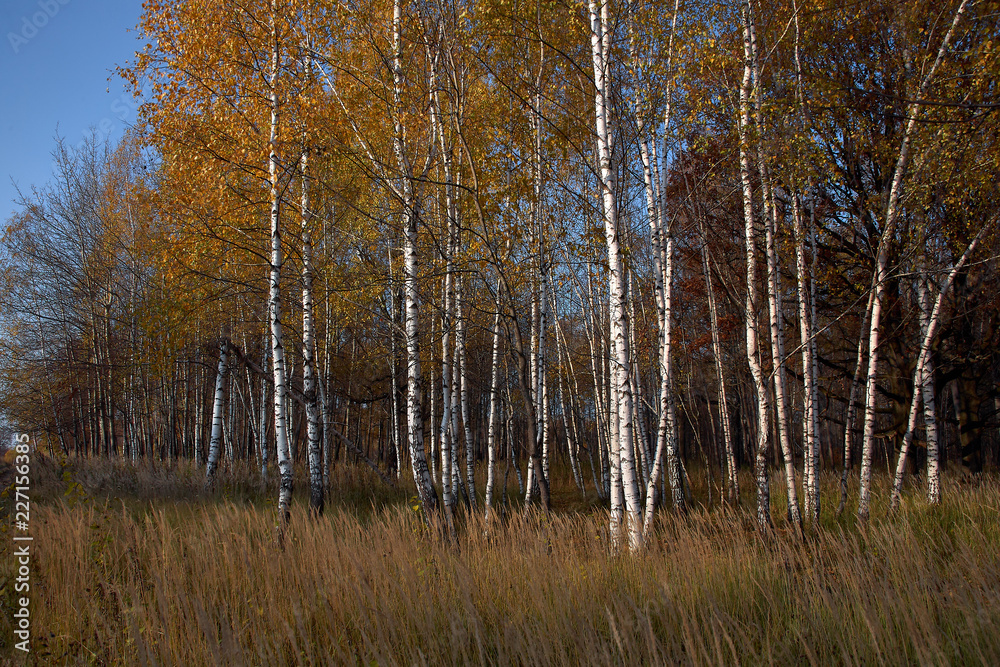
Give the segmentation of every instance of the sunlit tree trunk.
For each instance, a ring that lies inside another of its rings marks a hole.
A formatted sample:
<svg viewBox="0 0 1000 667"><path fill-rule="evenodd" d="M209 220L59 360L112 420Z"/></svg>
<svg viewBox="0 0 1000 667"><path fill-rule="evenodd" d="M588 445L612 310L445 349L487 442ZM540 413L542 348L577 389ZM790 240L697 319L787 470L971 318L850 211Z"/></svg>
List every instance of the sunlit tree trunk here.
<svg viewBox="0 0 1000 667"><path fill-rule="evenodd" d="M870 491L874 442L881 319L889 275L889 255L899 214L904 178L909 162L911 144L925 94L948 50L952 37L969 0L962 0L942 41L934 63L924 77L913 102L907 105L907 121L893 173L886 209L884 224L877 252L872 287L874 293L869 334L869 360L866 384L866 393L859 501L857 516L861 522L867 521L870 511Z"/></svg>
<svg viewBox="0 0 1000 667"><path fill-rule="evenodd" d="M403 210L405 331L407 354L407 406L408 442L415 485L426 515L437 507L437 498L428 468L424 448L424 435L421 400L421 376L419 342L419 315L417 237L417 200L413 193L412 170L407 159L401 115L401 91L403 83L401 46L401 23L402 17L401 0L395 0L393 6L393 55L392 59L394 116L393 121L393 148L402 183L401 189Z"/></svg>
<svg viewBox="0 0 1000 667"><path fill-rule="evenodd" d="M220 354L217 373L212 415L212 427L206 471L206 484L210 487L214 481L220 454L223 435L223 413L225 393L225 382L228 370L228 341L223 340L220 345L219 350Z"/></svg>
<svg viewBox="0 0 1000 667"><path fill-rule="evenodd" d="M305 149L300 159L301 194L302 250L302 278L303 282L302 295L303 329L302 355L303 361L303 396L307 425L308 458L310 475L310 510L318 514L322 513L324 506L324 494L320 411L316 385L316 332L314 318L312 243L309 229L311 218L309 195L308 149ZM307 58L307 73L309 68L309 59Z"/></svg>
<svg viewBox="0 0 1000 667"><path fill-rule="evenodd" d="M450 256L446 261L447 268L445 273L442 312L442 329L441 344L442 352L441 375L441 388L443 403L439 432L442 492L442 500L447 512L454 503L452 481L452 437L452 394L451 387L452 379L450 339L451 333L452 271ZM450 241L446 252L450 255Z"/></svg>
<svg viewBox="0 0 1000 667"><path fill-rule="evenodd" d="M711 264L708 249L707 233L703 221L699 215L699 227L702 238L701 250L703 270L705 277L708 300L714 360L715 364L721 428L722 432L724 457L726 464L726 489L727 499L730 504L735 505L739 503L739 490L735 456L735 448L729 415L727 385L723 365L721 341L718 323L718 309L711 274Z"/></svg>
<svg viewBox="0 0 1000 667"><path fill-rule="evenodd" d="M930 504L940 504L940 452L936 414L936 399L935 395L933 355L928 354L924 366L920 389L922 396L927 457L927 497ZM929 281L924 263L922 261L918 287L920 311L921 331L922 336L926 337L929 330L932 313L929 290Z"/></svg>
<svg viewBox="0 0 1000 667"><path fill-rule="evenodd" d="M938 328L941 308L945 297L956 276L974 251L986 227L984 226L967 248L959 260L951 270L936 299L933 309L926 317L926 326L922 326L923 334L913 378L913 393L908 414L907 427L899 454L890 501L890 510L895 510L900 502L906 458L913 439L920 401L927 383L925 377L931 354L931 347ZM927 302L926 285L921 285L921 301ZM932 416L930 423L936 427L936 421ZM921 278L927 278L924 272ZM934 481L939 485L939 479ZM931 408L933 414L933 402Z"/></svg>
<svg viewBox="0 0 1000 667"><path fill-rule="evenodd" d="M391 387L392 433L394 452L396 460L396 467L395 471L397 479L401 476L403 461L397 369L397 328L399 320L397 311L396 286L392 274L393 264L391 248L388 253L389 283L388 293L390 324L389 330L390 334L390 377Z"/></svg>
<svg viewBox="0 0 1000 667"><path fill-rule="evenodd" d="M467 358L465 326L462 298L462 287L460 282L458 291L456 343L458 347L460 383L460 401L465 440L466 466L466 487L471 508L474 512L477 506L476 502L474 473L475 453L472 434L467 374Z"/></svg>
<svg viewBox="0 0 1000 667"><path fill-rule="evenodd" d="M767 390L758 353L758 325L759 291L756 274L758 256L751 180L751 161L750 154L752 67L752 17L749 1L742 8L743 19L744 71L739 94L739 122L740 166L745 226L747 289L745 318L746 322L746 353L756 393L757 439L755 450L755 474L757 490L757 523L763 528L771 526L767 461L768 435Z"/></svg>
<svg viewBox="0 0 1000 667"><path fill-rule="evenodd" d="M625 273L621 244L616 193L611 157L611 137L609 127L608 81L611 34L608 0L602 0L599 7L596 0L589 0L591 50L595 83L595 107L598 156L608 258L610 310L610 328L614 358L614 385L617 402L613 404L617 412L617 437L612 439L612 450L617 452L621 463L621 484L624 494L630 550L641 548L642 540L639 493L633 450L632 396L630 384L630 356L628 348Z"/></svg>
<svg viewBox="0 0 1000 667"><path fill-rule="evenodd" d="M489 397L489 411L487 431L487 480L485 494L485 517L488 522L491 517L498 451L498 421L500 416L499 395L498 389L499 379L500 321L500 281L498 281L495 307L497 311L494 319Z"/></svg>
<svg viewBox="0 0 1000 667"><path fill-rule="evenodd" d="M809 521L817 522L819 514L818 443L816 429L815 378L812 340L814 335L809 277L806 262L806 242L807 232L804 224L801 197L794 193L792 202L795 229L798 312L803 378L804 418L803 422L804 448L803 478L805 512Z"/></svg>
<svg viewBox="0 0 1000 667"><path fill-rule="evenodd" d="M767 292L770 332L770 345L772 365L772 376L775 399L775 421L778 432L778 439L784 464L789 518L794 526L801 527L801 518L797 495L794 460L790 440L786 391L782 293L780 281L780 268L775 244L779 227L773 189L764 146L764 123L762 115L762 107L759 58L757 49L756 28L752 10L748 10L752 74L754 84L752 88L752 103L757 133L757 163L762 191L763 219L765 228L765 247L767 274Z"/></svg>
<svg viewBox="0 0 1000 667"><path fill-rule="evenodd" d="M279 513L282 522L288 521L293 485L293 470L288 436L287 407L286 364L283 342L280 281L283 261L279 212L280 199L279 164L277 145L279 126L279 99L278 82L280 62L280 47L278 35L277 0L271 0L270 15L271 49L270 57L269 90L271 111L268 168L270 193L271 246L269 307L274 388L274 409L276 446L281 480L279 492Z"/></svg>

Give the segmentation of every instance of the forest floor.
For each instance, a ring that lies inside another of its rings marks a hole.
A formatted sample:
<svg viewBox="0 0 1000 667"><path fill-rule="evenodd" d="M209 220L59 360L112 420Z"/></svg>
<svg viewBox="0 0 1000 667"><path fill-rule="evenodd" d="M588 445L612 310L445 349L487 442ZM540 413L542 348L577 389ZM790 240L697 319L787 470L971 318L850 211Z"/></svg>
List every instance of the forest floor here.
<svg viewBox="0 0 1000 667"><path fill-rule="evenodd" d="M742 479L741 508L718 506L718 490L703 471L691 470L692 509L682 517L662 510L641 554L614 554L608 540L608 514L589 486L584 499L566 470L553 468L553 514L523 516L519 503L488 526L477 513L460 510L455 541L427 527L414 507L413 487L390 488L365 468L340 464L332 475L327 511L318 519L307 515L303 470L289 527L278 533L275 489L259 485L256 470L224 469L213 492L204 490L202 471L184 464L134 466L104 461L66 462L32 460L30 530L31 653L26 656L12 646L17 566L12 537L13 492L5 491L0 555L0 661L23 664L152 665L416 664L573 665L653 664L1000 664L1000 479L991 474L972 479L946 474L941 506L928 506L913 482L898 513L887 517L888 478L876 478L873 518L867 527L856 525L851 509L836 518L839 475L824 474L822 525L799 536L785 523L781 478L772 477L774 529L765 535L755 528L751 478ZM0 464L0 482L11 484L10 461ZM508 494L517 496L516 479L510 473Z"/></svg>

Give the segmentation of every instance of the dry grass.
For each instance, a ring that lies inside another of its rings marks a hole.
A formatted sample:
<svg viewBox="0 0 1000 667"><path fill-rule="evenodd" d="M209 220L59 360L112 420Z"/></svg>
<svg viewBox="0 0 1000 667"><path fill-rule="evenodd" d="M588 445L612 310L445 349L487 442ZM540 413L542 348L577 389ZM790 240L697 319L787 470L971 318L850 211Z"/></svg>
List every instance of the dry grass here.
<svg viewBox="0 0 1000 667"><path fill-rule="evenodd" d="M120 491L112 488L119 471L103 466L77 469L69 478L105 486L103 493L71 491L57 471L47 473L62 492L33 507L33 659L40 664L278 665L287 664L789 664L999 664L1000 655L1000 484L993 478L962 489L948 478L943 507L931 508L912 498L897 517L878 519L862 531L848 518L824 517L824 528L802 539L779 526L766 539L753 529L750 516L740 511L696 509L684 518L662 515L646 551L634 557L609 554L605 512L560 512L548 518L514 516L488 530L479 520L464 516L456 545L429 531L405 502L406 491L378 490L360 471L344 468L334 478L334 507L315 521L298 508L282 541L278 539L269 490L260 491L233 470L223 489L210 496L199 488L197 471L132 471ZM5 578L2 625L10 622L12 557L1 553L0 571ZM827 478L827 505L834 505L835 483Z"/></svg>

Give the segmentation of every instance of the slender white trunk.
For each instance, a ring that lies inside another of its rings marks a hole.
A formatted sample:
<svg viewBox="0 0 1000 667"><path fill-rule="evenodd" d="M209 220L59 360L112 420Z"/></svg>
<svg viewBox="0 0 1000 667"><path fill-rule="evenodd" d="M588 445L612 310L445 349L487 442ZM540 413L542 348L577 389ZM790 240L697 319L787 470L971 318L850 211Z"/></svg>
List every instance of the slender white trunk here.
<svg viewBox="0 0 1000 667"><path fill-rule="evenodd" d="M718 389L720 418L723 441L723 449L726 466L726 477L727 499L730 504L737 505L739 496L738 480L735 457L735 451L729 414L727 388L723 366L721 342L718 321L718 313L713 282L711 276L711 266L707 243L707 234L703 220L699 215L699 227L702 238L702 261L708 299L712 340Z"/></svg>
<svg viewBox="0 0 1000 667"><path fill-rule="evenodd" d="M924 366L920 388L924 410L924 419L927 460L927 497L930 504L940 503L940 454L936 415L936 402L934 384L934 369L932 356L928 355ZM926 336L929 329L931 310L928 279L925 263L922 262L918 288L921 314L921 335Z"/></svg>
<svg viewBox="0 0 1000 667"><path fill-rule="evenodd" d="M396 459L396 475L397 479L402 475L403 455L401 435L400 412L397 371L397 328L399 319L397 314L396 289L392 274L392 257L391 249L388 253L389 285L388 293L390 324L390 361L389 359L391 388L392 432L393 447Z"/></svg>
<svg viewBox="0 0 1000 667"><path fill-rule="evenodd" d="M417 286L418 273L417 260L417 201L412 188L412 172L406 156L403 127L401 117L401 90L403 85L401 43L401 25L402 19L401 0L394 0L393 15L393 68L394 120L393 147L400 175L403 210L405 331L407 354L407 404L408 442L414 479L420 500L426 516L437 507L437 499L428 468L424 448L424 434L421 401L421 376L419 342L419 300Z"/></svg>
<svg viewBox="0 0 1000 667"><path fill-rule="evenodd" d="M750 141L751 121L750 98L752 83L752 17L748 0L743 9L744 70L739 97L739 123L740 165L745 225L747 286L746 307L746 353L756 392L757 430L757 441L755 449L755 474L757 490L757 523L764 529L771 525L769 505L769 483L766 458L768 445L767 391L758 354L758 315L759 293L756 274L757 256L756 225L754 217L751 177Z"/></svg>
<svg viewBox="0 0 1000 667"><path fill-rule="evenodd" d="M767 273L767 290L775 403L775 417L778 433L778 438L784 464L789 517L793 525L801 528L801 518L796 489L795 468L789 433L786 389L782 292L780 281L780 268L775 243L779 227L773 189L765 155L763 137L764 132L760 80L760 70L757 51L755 23L751 14L749 25L753 84L752 95L757 133L757 163L762 189L763 214L765 229L765 246Z"/></svg>
<svg viewBox="0 0 1000 667"><path fill-rule="evenodd" d="M808 230L810 242L811 260L809 266L809 295L810 305L809 340L811 364L812 388L812 429L814 442L812 464L813 468L815 501L814 505L816 517L818 518L820 505L820 486L819 477L821 469L822 438L820 428L820 419L821 409L819 385L820 381L819 366L817 301L816 292L817 288L816 273L818 258L816 235L815 207L811 207L810 212L810 219Z"/></svg>
<svg viewBox="0 0 1000 667"><path fill-rule="evenodd" d="M328 361L324 365L325 371L323 377L319 378L317 383L319 395L320 408L322 417L322 483L325 490L330 489L330 481L329 477L330 465L330 442L332 434L331 413L332 406L329 405L326 391L324 378L328 376Z"/></svg>
<svg viewBox="0 0 1000 667"><path fill-rule="evenodd" d="M452 480L453 501L456 505L465 491L460 470L461 466L459 446L460 436L459 420L460 410L460 388L461 384L459 350L457 342L458 334L456 317L456 343L453 350L451 406L452 460L451 476Z"/></svg>
<svg viewBox="0 0 1000 667"><path fill-rule="evenodd" d="M497 424L499 417L499 399L498 384L500 337L500 294L501 284L499 279L497 283L496 312L493 329L490 390L489 389L490 402L487 432L487 453L488 457L487 472L487 479L484 504L485 504L485 517L488 522L491 516L496 470L498 448L497 437Z"/></svg>
<svg viewBox="0 0 1000 667"><path fill-rule="evenodd" d="M450 339L451 323L452 279L451 262L450 258L446 260L447 266L444 282L444 296L442 310L442 344L441 385L443 404L439 431L442 491L442 499L446 509L453 505L452 468L452 395L451 387L452 379Z"/></svg>
<svg viewBox="0 0 1000 667"><path fill-rule="evenodd" d="M625 298L625 268L622 254L615 184L611 159L611 135L609 129L608 81L611 34L608 0L602 0L599 7L596 0L588 0L591 29L591 48L595 85L595 108L597 143L609 271L610 329L614 357L614 384L617 400L617 437L612 442L612 449L620 458L621 487L624 495L630 549L634 551L641 547L642 537L640 510L640 496L637 481L633 449L632 396L630 384L630 361L627 332L628 325Z"/></svg>
<svg viewBox="0 0 1000 667"><path fill-rule="evenodd" d="M200 368L196 371L195 410L194 441L195 453L195 463L196 467L200 466L204 457L202 446L203 437L204 403L203 381L202 372Z"/></svg>
<svg viewBox="0 0 1000 667"><path fill-rule="evenodd" d="M610 518L609 523L611 551L617 552L620 548L621 528L625 502L624 491L622 484L620 444L620 415L616 407L620 400L616 383L612 381L608 373L606 390L608 394L607 403L609 407L607 417L609 425L608 452L608 457L610 472ZM615 341L610 342L612 348L611 355L614 355Z"/></svg>
<svg viewBox="0 0 1000 667"><path fill-rule="evenodd" d="M430 434L430 441L429 445L430 453L430 475L433 480L437 481L440 477L440 466L439 461L440 447L437 443L437 431L435 427L437 423L437 382L435 374L435 368L432 363L427 384L430 386L430 395L428 400L429 406L429 419L428 430ZM431 317L431 340L435 340L437 335L436 324L438 318Z"/></svg>
<svg viewBox="0 0 1000 667"><path fill-rule="evenodd" d="M869 336L869 360L866 384L866 394L859 501L857 516L861 522L867 521L870 511L870 491L874 443L881 316L887 289L889 254L899 213L904 177L908 166L911 144L925 94L948 50L952 36L969 1L963 0L957 9L950 27L943 40L934 63L925 76L914 99L907 107L907 123L903 136L894 171L886 208L884 226L878 247L873 282L874 297L872 308Z"/></svg>
<svg viewBox="0 0 1000 667"><path fill-rule="evenodd" d="M798 309L803 377L804 418L803 425L805 447L803 469L804 502L806 517L814 523L819 519L819 485L817 465L818 457L818 446L815 414L817 407L815 403L815 383L813 349L812 343L814 327L812 314L810 286L808 282L806 260L806 234L800 197L796 192L793 196L793 213L795 228Z"/></svg>
<svg viewBox="0 0 1000 667"><path fill-rule="evenodd" d="M760 169L764 190L768 287L769 317L774 388L776 401L775 416L778 427L779 441L784 462L789 517L793 525L800 527L802 521L797 497L794 457L791 446L788 422L788 407L786 403L785 359L780 270L776 249L777 217L768 173L761 158ZM814 521L818 519L818 493L811 501L810 507L815 513ZM811 412L807 419L808 424L813 424Z"/></svg>
<svg viewBox="0 0 1000 667"><path fill-rule="evenodd" d="M213 404L212 419L212 427L206 471L206 485L210 487L214 481L218 463L223 435L223 414L225 391L225 381L228 368L228 341L223 341L220 345L220 353Z"/></svg>
<svg viewBox="0 0 1000 667"><path fill-rule="evenodd" d="M312 245L310 233L310 222L311 218L308 182L308 149L305 149L300 160L301 189L302 259L302 281L303 338L302 347L303 369L303 394L307 424L308 457L310 476L310 510L318 514L322 513L324 506L324 493L322 461L321 424L316 384L316 341L314 315L313 286ZM308 77L309 61L307 57L306 66Z"/></svg>
<svg viewBox="0 0 1000 667"><path fill-rule="evenodd" d="M935 302L933 309L928 315L913 379L913 394L908 414L907 427L899 455L890 502L890 510L896 510L900 501L906 456L913 439L920 400L923 394L922 387L926 385L925 376L928 362L930 358L932 343L938 329L941 308L945 297L956 276L974 251L986 228L985 225L967 248L959 260L951 270ZM936 424L932 416L931 424Z"/></svg>
<svg viewBox="0 0 1000 667"><path fill-rule="evenodd" d="M844 453L844 465L840 482L841 496L837 511L837 517L841 514L846 504L848 487L847 480L852 467L853 451L854 425L857 411L856 407L857 395L859 389L865 350L863 335L858 341L857 355L855 369L850 388L845 417ZM870 294L858 332L863 332L867 330L874 298L874 290Z"/></svg>
<svg viewBox="0 0 1000 667"><path fill-rule="evenodd" d="M270 194L271 244L269 312L271 329L271 341L274 387L274 409L276 445L281 482L279 492L279 514L282 522L288 521L293 485L293 470L289 447L287 416L286 362L284 353L283 342L280 281L283 261L279 212L280 198L279 169L277 149L279 126L279 105L278 82L280 59L277 20L277 0L272 0L270 21L271 39L271 52L269 82L271 111L268 166Z"/></svg>
<svg viewBox="0 0 1000 667"><path fill-rule="evenodd" d="M808 291L807 287L805 256L806 235L802 219L801 200L797 191L792 194L796 244L797 289L804 388L804 437L805 447L803 469L803 480L806 516L815 522L819 516L819 442L818 421L819 403L816 328L815 277L816 256L814 211L810 212L808 236L811 242L813 255L808 274ZM798 4L793 0L794 40L794 53L796 73L796 97L799 107L798 130L803 133L808 124L808 113L805 105L800 51L801 35L798 17Z"/></svg>
<svg viewBox="0 0 1000 667"><path fill-rule="evenodd" d="M261 484L267 484L268 478L269 455L267 427L268 427L268 412L267 403L269 386L265 377L261 379L261 396L258 427L260 435L261 479ZM263 356L261 368L267 370L271 348L269 344L269 336L266 331L262 337L262 352Z"/></svg>

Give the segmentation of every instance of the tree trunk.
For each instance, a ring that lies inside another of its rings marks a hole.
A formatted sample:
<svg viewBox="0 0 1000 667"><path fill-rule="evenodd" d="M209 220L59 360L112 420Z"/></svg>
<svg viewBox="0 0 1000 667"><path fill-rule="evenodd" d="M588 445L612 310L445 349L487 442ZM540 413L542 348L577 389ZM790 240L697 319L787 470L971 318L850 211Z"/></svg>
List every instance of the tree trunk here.
<svg viewBox="0 0 1000 667"><path fill-rule="evenodd" d="M283 344L280 280L283 261L279 213L280 193L277 142L279 126L279 105L278 82L280 61L276 0L271 0L270 24L271 44L269 84L271 109L268 168L270 192L271 254L269 306L274 387L274 409L276 448L281 479L279 493L279 515L283 523L288 521L293 485L293 468L289 446L287 410L286 363Z"/></svg>
<svg viewBox="0 0 1000 667"><path fill-rule="evenodd" d="M419 349L419 302L417 286L418 273L417 264L417 203L412 186L412 172L406 156L403 127L401 119L401 90L403 81L401 63L401 23L402 19L401 0L394 0L393 13L393 38L394 126L393 146L402 182L404 245L404 281L405 329L407 353L407 381L408 385L407 404L408 441L414 478L421 504L427 517L437 506L437 499L427 465L423 439L424 434L421 407L421 375Z"/></svg>
<svg viewBox="0 0 1000 667"><path fill-rule="evenodd" d="M316 352L317 348L314 316L313 291L312 243L309 229L311 217L308 182L308 148L304 148L301 158L301 172L302 274L303 285L302 292L303 330L302 354L303 362L303 397L307 423L308 459L310 475L310 511L318 515L323 513L324 506L324 491L322 457L321 420L316 385ZM310 61L307 57L306 66L306 76L309 77Z"/></svg>
<svg viewBox="0 0 1000 667"><path fill-rule="evenodd" d="M906 457L914 435L919 404L923 393L921 388L926 386L925 376L927 365L931 355L931 346L937 331L942 303L956 276L972 254L986 228L985 225L967 248L959 260L951 270L935 301L934 307L927 317L925 330L922 340L913 379L913 394L908 414L907 427L899 455L890 502L890 511L896 510L900 501ZM926 291L921 300L926 301ZM937 425L932 416L931 423ZM938 485L940 480L935 480Z"/></svg>
<svg viewBox="0 0 1000 667"><path fill-rule="evenodd" d="M485 497L485 519L489 521L491 516L496 470L498 449L497 436L497 423L499 416L499 401L498 383L500 336L500 281L497 285L496 307L497 311L494 319L489 398L490 402L487 432L487 454L488 458L487 471L487 479Z"/></svg>
<svg viewBox="0 0 1000 667"><path fill-rule="evenodd" d="M769 483L767 465L768 432L767 391L758 354L758 318L759 290L756 276L757 256L756 225L753 208L749 138L751 127L750 97L752 85L752 18L749 1L743 7L744 72L739 95L739 132L741 177L745 226L747 286L746 307L746 353L756 392L757 430L757 441L755 449L755 474L757 490L757 519L761 528L768 528L771 524L769 504Z"/></svg>
<svg viewBox="0 0 1000 667"><path fill-rule="evenodd" d="M899 213L904 177L908 166L911 144L925 94L948 49L953 34L969 0L963 0L957 9L950 27L941 44L935 62L925 76L917 93L907 108L907 122L894 170L886 208L885 221L878 248L872 287L874 294L869 335L869 360L866 384L866 394L859 502L857 513L858 519L863 522L867 521L870 511L870 492L875 425L881 316L887 289L889 254Z"/></svg>
<svg viewBox="0 0 1000 667"><path fill-rule="evenodd" d="M633 447L632 396L630 384L630 356L628 348L625 273L625 267L622 255L615 182L612 165L608 94L610 83L608 79L611 36L611 22L609 17L608 0L602 0L599 8L596 0L588 0L591 29L591 48L595 85L595 108L598 155L609 269L610 328L614 358L614 384L618 401L616 405L618 419L617 438L612 441L612 455L616 450L621 462L621 483L624 494L630 550L639 550L642 543L642 530L640 512L640 496L637 482Z"/></svg>
<svg viewBox="0 0 1000 667"><path fill-rule="evenodd" d="M223 434L223 418L225 391L225 382L228 369L228 342L224 340L220 344L220 353L213 404L212 419L212 427L206 471L206 486L210 488L214 482L220 453Z"/></svg>

